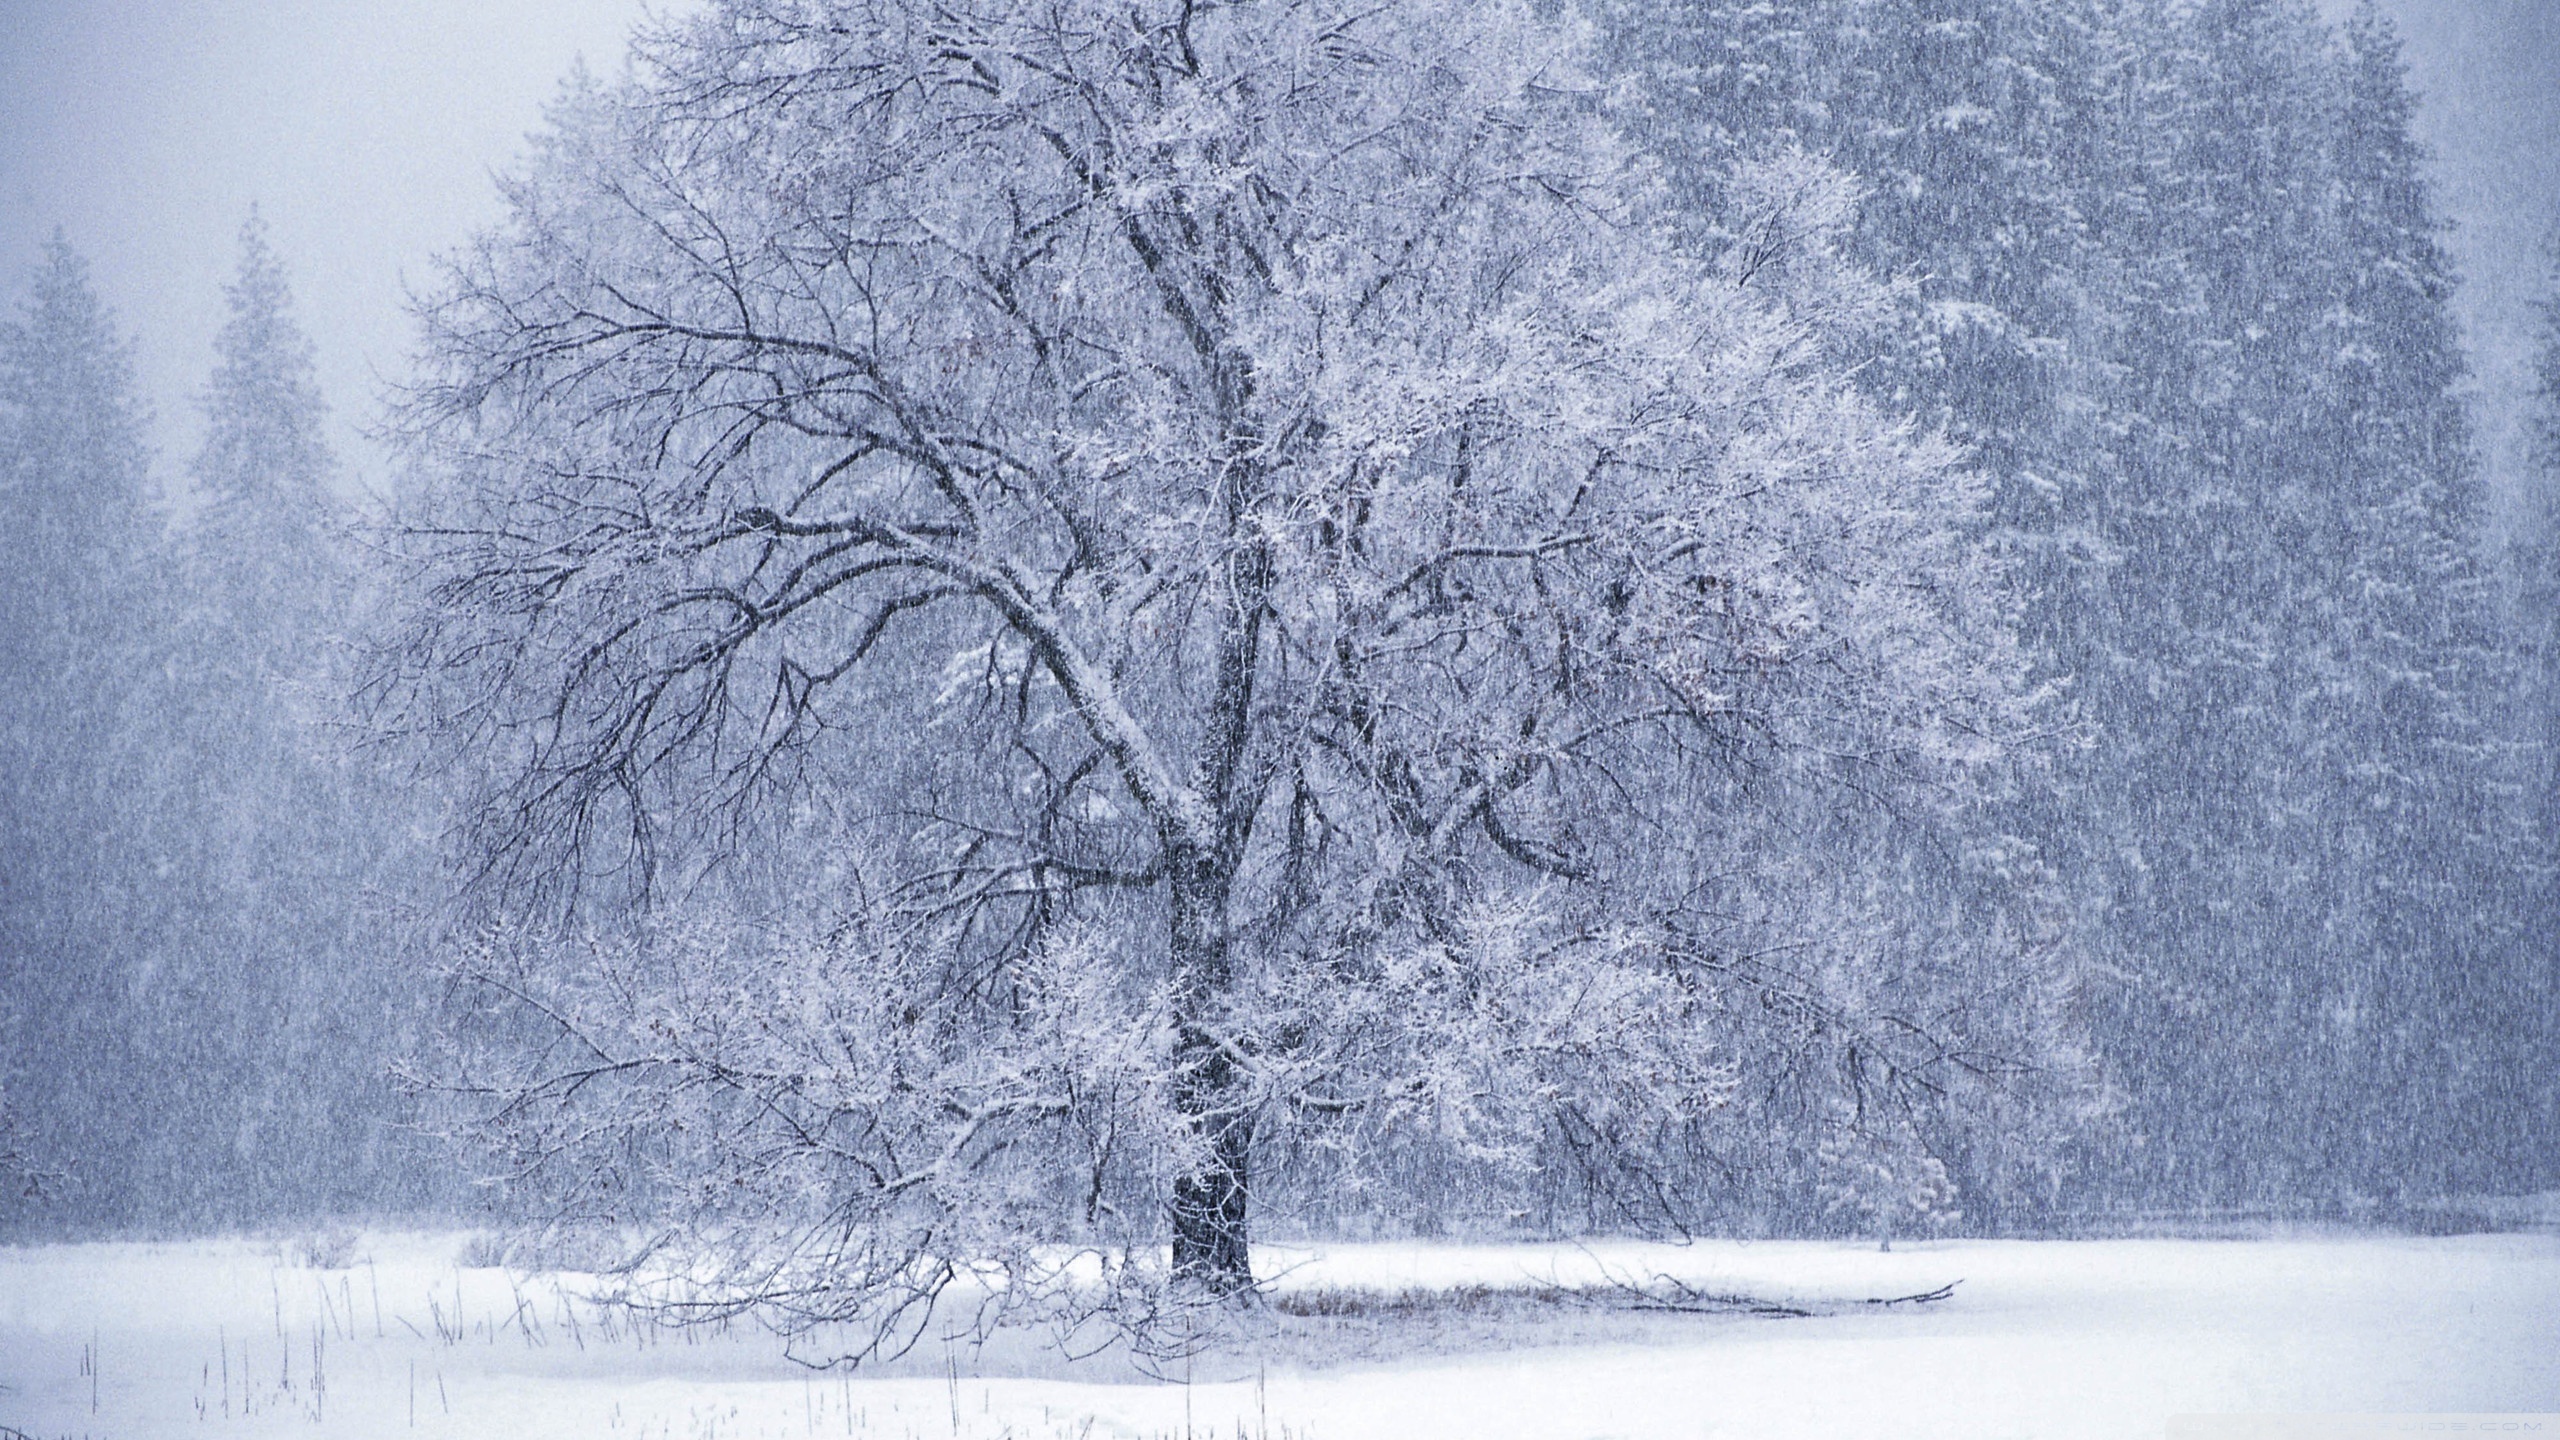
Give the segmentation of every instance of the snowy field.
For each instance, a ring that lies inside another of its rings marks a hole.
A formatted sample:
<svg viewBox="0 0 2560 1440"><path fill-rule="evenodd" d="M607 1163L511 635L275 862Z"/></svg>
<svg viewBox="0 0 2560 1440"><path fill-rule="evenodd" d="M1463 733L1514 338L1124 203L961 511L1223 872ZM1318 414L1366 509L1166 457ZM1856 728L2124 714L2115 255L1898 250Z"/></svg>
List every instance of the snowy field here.
<svg viewBox="0 0 2560 1440"><path fill-rule="evenodd" d="M1514 1247L1347 1245L1256 1252L1284 1297L1395 1295L1412 1288L1584 1286L1668 1274L1701 1290L1753 1293L1817 1312L1802 1319L1605 1312L1570 1306L1373 1307L1352 1316L1273 1315L1259 1350L1196 1361L1189 1379L1151 1380L1113 1357L1071 1363L1007 1341L982 1349L928 1342L896 1367L811 1373L764 1336L634 1329L571 1304L561 1279L466 1265L475 1248L461 1235L364 1235L336 1269L298 1261L299 1245L249 1242L0 1249L0 1424L37 1437L259 1436L658 1437L1234 1437L1310 1440L1614 1436L2161 1437L2170 1414L2189 1411L2560 1411L2560 1234L1913 1244L1893 1251L1816 1242ZM1961 1280L1943 1303L1881 1307L1861 1302L1931 1290Z"/></svg>

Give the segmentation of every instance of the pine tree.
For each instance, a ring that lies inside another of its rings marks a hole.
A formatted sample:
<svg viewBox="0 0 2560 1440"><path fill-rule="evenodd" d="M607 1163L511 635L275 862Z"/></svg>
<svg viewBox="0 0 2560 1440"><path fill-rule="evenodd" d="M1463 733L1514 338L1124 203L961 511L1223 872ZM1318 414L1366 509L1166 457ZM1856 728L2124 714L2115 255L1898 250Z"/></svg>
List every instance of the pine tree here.
<svg viewBox="0 0 2560 1440"><path fill-rule="evenodd" d="M9 595L5 800L5 1048L14 1167L42 1179L33 1192L0 1195L25 1220L89 1230L232 1227L266 1216L383 1209L425 1198L419 1151L389 1131L398 1109L384 1074L419 989L401 984L378 896L409 891L413 807L351 766L333 731L353 573L341 552L310 347L292 321L283 271L253 218L205 400L207 439L190 472L198 493L193 523L167 538L152 507L124 353L67 247L51 251L23 323L0 333L8 374L7 496L29 523L4 531L21 585Z"/></svg>
<svg viewBox="0 0 2560 1440"><path fill-rule="evenodd" d="M2153 83L2138 91L2151 193L2142 231L2110 238L2128 279L2117 352L2128 368L2119 474L2107 507L2108 571L2086 692L2102 736L2084 787L2107 904L2093 937L2119 981L2103 995L2102 1036L2130 1095L2129 1122L2143 1144L2107 1167L2153 1200L2214 1205L2284 1193L2300 1165L2288 1154L2292 997L2317 959L2290 944L2321 905L2321 857L2292 714L2318 566L2339 553L2296 461L2302 438L2296 410L2307 328L2315 321L2328 192L2320 162L2326 75L2316 17L2290 0L2231 0L2165 16Z"/></svg>
<svg viewBox="0 0 2560 1440"><path fill-rule="evenodd" d="M2531 1072L2540 1078L2539 1090L2522 1109L2518 1128L2543 1140L2525 1159L2532 1173L2525 1188L2541 1190L2560 1182L2560 1148L2549 1139L2560 1131L2560 1044L2560 228L2545 237L2543 289L2535 350L2529 440L2535 486L2515 546L2516 595L2513 628L2525 675L2514 730L2521 795L2517 809L2529 834L2526 918L2517 948L2515 991L2506 998L2511 1009L2540 1019Z"/></svg>
<svg viewBox="0 0 2560 1440"><path fill-rule="evenodd" d="M1625 2L1604 12L1641 83L1627 114L1706 215L1723 171L1751 152L1796 145L1829 155L1865 182L1856 258L1907 283L1901 321L1863 370L1878 396L1961 439L1989 483L2036 672L2065 687L2091 743L2015 794L1987 827L2056 876L2090 972L2089 1010L2127 1104L2120 1136L2090 1134L2083 1194L2224 1204L2453 1185L2491 1141L2470 1118L2508 1108L2484 1066L2459 1064L2450 1037L2478 1024L2514 949L2515 836L2492 821L2501 758L2483 723L2504 683L2480 565L2480 488L2456 391L2461 366L2446 307L2451 285L2410 129L2412 106L2386 26L2367 11L2337 38L2301 0L2097 0L2071 5L1832 0L1789 6Z"/></svg>
<svg viewBox="0 0 2560 1440"><path fill-rule="evenodd" d="M95 1191L64 1157L112 1166L129 1119L107 1084L118 1068L139 1058L120 1022L134 974L130 947L114 922L137 880L135 860L113 824L133 780L123 739L146 681L136 648L160 613L152 558L160 536L128 351L75 252L58 236L47 246L17 321L0 326L0 567L12 580L0 600L0 912L0 1080L19 1119L23 1167L61 1173L45 1203L78 1207ZM28 1198L0 1191L0 1208Z"/></svg>
<svg viewBox="0 0 2560 1440"><path fill-rule="evenodd" d="M321 647L312 643L308 626L345 582L345 564L336 550L340 508L329 487L335 466L320 435L325 406L317 386L311 345L292 318L288 279L255 211L241 232L238 274L226 289L229 315L214 344L218 361L203 403L209 430L190 472L203 508L189 533L188 548L199 591L242 643L241 654L271 672L305 666Z"/></svg>
<svg viewBox="0 0 2560 1440"><path fill-rule="evenodd" d="M2526 813L2545 841L2542 857L2547 865L2560 860L2560 803L2560 228L2555 228L2544 241L2544 294L2539 303L2539 330L2535 351L2529 445L2537 491L2530 498L2527 523L2521 540L2519 620L2537 689L2539 726L2524 736L2532 759Z"/></svg>
<svg viewBox="0 0 2560 1440"><path fill-rule="evenodd" d="M353 590L310 345L293 318L286 273L255 213L245 225L204 405L206 437L190 469L199 509L174 546L183 598L165 640L167 688L151 805L133 823L154 841L166 927L157 936L158 978L141 1021L183 1060L160 1079L177 1123L154 1128L152 1181L140 1188L158 1222L234 1225L263 1214L377 1208L416 1196L409 1155L387 1130L398 1110L384 1073L398 1046L398 1023L417 987L402 986L374 896L413 848L399 838L412 811L349 757L336 721Z"/></svg>
<svg viewBox="0 0 2560 1440"><path fill-rule="evenodd" d="M2324 1095L2356 1094L2353 1132L2363 1140L2351 1180L2368 1192L2504 1188L2525 1180L2528 1143L2512 1127L2528 1113L2535 1059L2509 991L2520 952L2525 834L2503 794L2511 768L2494 716L2517 680L2498 622L2486 561L2486 490L2459 387L2466 372L2449 306L2455 283L2410 126L2415 108L2390 24L2368 2L2346 24L2331 148L2339 208L2325 312L2307 372L2315 433L2302 454L2326 486L2340 556L2327 614L2315 618L2336 703L2323 719L2327 842L2352 878L2335 890L2335 913L2354 922L2324 930L2331 963L2316 1025L2324 1053L2351 1058L2352 1074L2325 1076Z"/></svg>

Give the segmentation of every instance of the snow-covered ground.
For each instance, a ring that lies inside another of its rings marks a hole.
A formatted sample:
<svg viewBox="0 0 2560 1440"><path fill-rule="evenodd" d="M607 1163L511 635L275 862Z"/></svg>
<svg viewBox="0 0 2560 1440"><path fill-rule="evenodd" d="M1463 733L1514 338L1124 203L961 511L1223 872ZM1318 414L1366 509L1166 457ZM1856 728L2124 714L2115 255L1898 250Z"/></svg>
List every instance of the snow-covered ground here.
<svg viewBox="0 0 2560 1440"><path fill-rule="evenodd" d="M761 1335L636 1331L577 1314L553 1280L467 1266L465 1236L365 1235L340 1270L295 1263L295 1246L240 1242L0 1248L0 1423L38 1437L260 1436L657 1437L1233 1437L1309 1440L1611 1436L2162 1437L2170 1414L2197 1411L2560 1411L2560 1235L1917 1243L1894 1250L1810 1242L1585 1247L1354 1245L1256 1252L1284 1290L1600 1283L1667 1273L1699 1288L1789 1299L1821 1312L1812 1318L1598 1314L1565 1307L1542 1319L1396 1313L1338 1321L1279 1318L1265 1351L1198 1361L1188 1383L1147 1380L1116 1359L1072 1363L1008 1342L980 1351L929 1344L885 1371L811 1373ZM1961 1280L1951 1299L1924 1307L1859 1305Z"/></svg>

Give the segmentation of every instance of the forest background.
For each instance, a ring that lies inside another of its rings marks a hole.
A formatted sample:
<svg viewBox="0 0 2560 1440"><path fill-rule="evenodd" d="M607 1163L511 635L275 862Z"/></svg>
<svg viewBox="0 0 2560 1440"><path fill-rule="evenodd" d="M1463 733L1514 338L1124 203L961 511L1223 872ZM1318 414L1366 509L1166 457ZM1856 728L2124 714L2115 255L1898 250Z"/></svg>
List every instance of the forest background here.
<svg viewBox="0 0 2560 1440"><path fill-rule="evenodd" d="M1819 936L1837 960L1790 977L1828 1013L1768 1053L1709 1145L1665 1156L1648 1203L1552 1154L1487 1204L1468 1166L1415 1166L1348 1196L1311 1183L1279 1212L1281 1228L1470 1224L1562 1232L1667 1225L1758 1233L1935 1224L2006 1233L2076 1230L2159 1213L2282 1213L2408 1220L2450 1200L2560 1187L2560 782L2560 585L2548 498L2560 494L2560 335L2543 322L2533 395L2499 397L2470 383L2444 229L2395 36L2371 9L2334 22L2284 3L1601 6L1603 66L1626 81L1621 120L1660 160L1709 246L1733 240L1735 166L1796 148L1827 157L1862 188L1843 254L1900 287L1854 372L1875 405L1946 430L1992 487L1982 538L2002 553L2031 674L2061 698L2039 760L1922 845L1805 815L1765 815L1758 863L1820 878L1757 923ZM355 743L367 645L397 605L374 509L342 456L368 452L334 421L273 240L255 219L243 233L209 381L192 395L145 394L120 326L70 243L48 245L0 342L0 484L8 496L0 872L0 1222L17 1235L169 1233L487 1205L469 1156L413 1128L418 1098L393 1075L436 1076L463 922L448 895L464 796ZM1873 1093L1859 1023L1892 1013L1896 985L1995 1045L1998 1063ZM165 417L196 404L205 423L183 466L164 462ZM343 414L362 413L363 380L327 376Z"/></svg>

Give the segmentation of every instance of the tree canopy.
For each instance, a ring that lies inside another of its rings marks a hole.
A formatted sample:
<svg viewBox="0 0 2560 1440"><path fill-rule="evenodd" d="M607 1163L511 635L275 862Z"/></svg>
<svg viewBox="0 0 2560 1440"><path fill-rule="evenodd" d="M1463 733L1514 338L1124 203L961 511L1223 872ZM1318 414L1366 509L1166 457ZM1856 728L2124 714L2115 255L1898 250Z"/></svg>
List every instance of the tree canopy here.
<svg viewBox="0 0 2560 1440"><path fill-rule="evenodd" d="M1837 254L1854 187L1801 154L1736 172L1730 245L1687 246L1566 27L1524 5L950 6L737 2L661 31L631 83L570 94L489 233L427 306L428 368L405 412L426 487L404 525L410 617L379 678L381 715L482 777L472 841L486 895L553 910L660 893L688 856L817 842L833 849L835 890L796 893L800 977L734 958L711 966L740 1000L672 1021L655 1006L534 996L559 1045L489 1089L535 1159L592 1130L540 1122L617 1089L712 1096L755 1135L708 1169L749 1179L723 1193L806 1221L780 1251L732 1258L762 1292L867 1294L927 1257L1018 1255L1136 1194L1168 1213L1175 1271L1222 1291L1246 1282L1246 1178L1276 1128L1372 1139L1408 1127L1497 1165L1561 1127L1604 1149L1713 1112L1748 1024L1727 907L1771 789L1952 808L2030 717L1993 558L1970 528L1982 495L1949 447L1878 412L1834 358L1891 300Z"/></svg>

